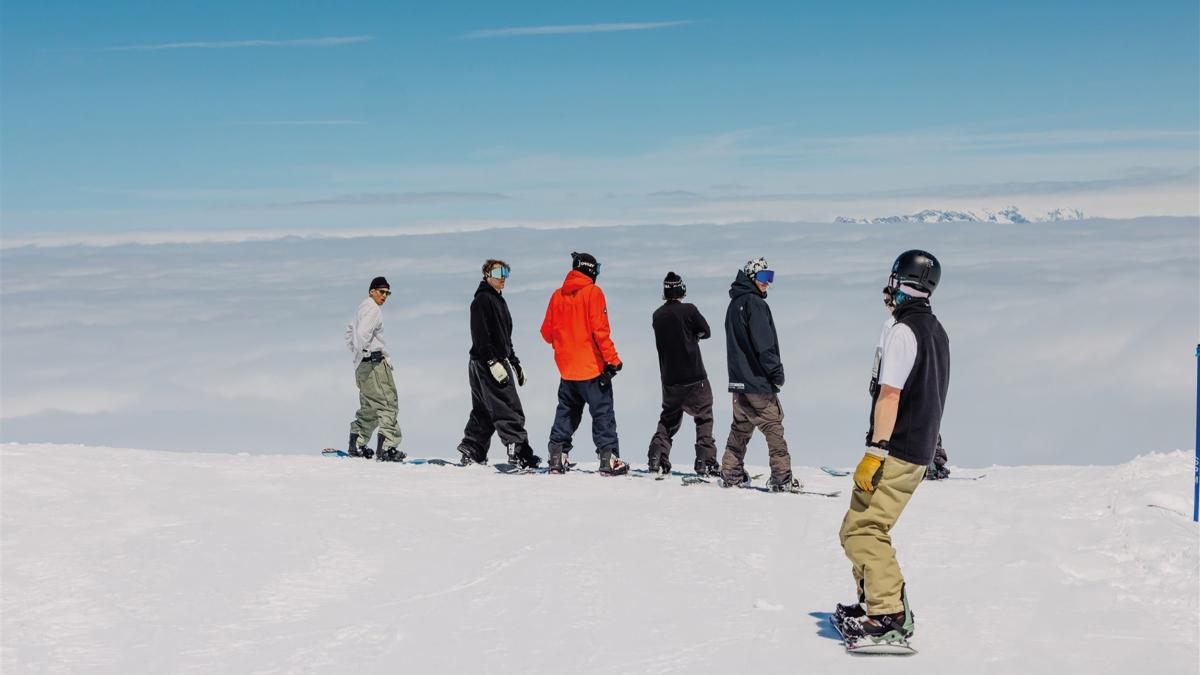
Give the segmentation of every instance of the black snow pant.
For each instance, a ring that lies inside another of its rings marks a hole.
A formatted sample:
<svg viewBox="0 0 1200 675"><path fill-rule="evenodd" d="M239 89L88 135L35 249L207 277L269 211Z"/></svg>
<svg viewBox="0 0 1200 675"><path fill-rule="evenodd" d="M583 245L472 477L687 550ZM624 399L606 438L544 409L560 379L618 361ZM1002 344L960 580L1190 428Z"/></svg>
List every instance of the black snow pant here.
<svg viewBox="0 0 1200 675"><path fill-rule="evenodd" d="M685 413L693 417L696 425L696 437L695 448L697 465L716 465L717 449L712 433L713 425L713 395L708 379L689 384L662 386L662 410L657 430L650 441L648 457L652 465L659 459L669 459L673 438L680 428Z"/></svg>
<svg viewBox="0 0 1200 675"><path fill-rule="evenodd" d="M492 377L487 362L479 360L471 360L469 364L469 380L472 398L472 409L464 431L464 437L459 446L460 453L465 450L478 462L486 461L493 433L498 434L505 447L515 443L519 453L529 458L533 455L525 428L525 416L516 388L516 380L510 364L503 362L510 378L502 386Z"/></svg>
<svg viewBox="0 0 1200 675"><path fill-rule="evenodd" d="M573 446L572 438L582 419L583 407L587 406L591 416L592 434L597 453L610 449L614 456L620 456L614 406L612 380L603 374L590 380L578 381L561 380L558 392L558 404L549 440L549 449L552 458L558 453L569 453Z"/></svg>

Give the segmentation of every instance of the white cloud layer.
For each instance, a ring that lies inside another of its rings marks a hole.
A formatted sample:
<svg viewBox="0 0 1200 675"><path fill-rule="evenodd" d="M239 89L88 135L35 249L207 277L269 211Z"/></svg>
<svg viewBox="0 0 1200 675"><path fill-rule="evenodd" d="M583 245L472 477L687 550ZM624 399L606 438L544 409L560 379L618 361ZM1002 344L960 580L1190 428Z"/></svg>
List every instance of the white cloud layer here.
<svg viewBox="0 0 1200 675"><path fill-rule="evenodd" d="M627 366L616 381L618 422L625 456L641 462L659 411L658 370L648 318L660 302L661 280L668 269L679 272L716 333L702 348L715 390L725 389L723 321L728 286L737 268L750 257L766 254L779 277L770 295L788 374L785 426L797 463L846 464L857 458L865 426L867 376L883 313L879 292L893 256L909 247L929 248L942 258L946 271L934 305L950 333L954 363L944 431L952 459L966 465L1116 462L1146 451L1191 447L1194 356L1200 221L1193 217L1000 225L979 223L915 224L902 227L766 222L728 226L497 229L458 233L255 241L5 249L0 292L0 385L3 440L187 449L307 452L343 442L358 399L341 332L373 275L385 274L396 292L384 311L402 402L400 421L411 453L451 456L470 408L466 379L469 304L483 258L504 257L515 270L506 294L514 315L514 341L532 382L522 392L534 446L543 451L554 407L557 376L550 351L537 334L549 293L566 274L571 250L590 250L602 260L615 342ZM717 397L717 441L723 444L730 413L727 398ZM682 430L672 456L687 464L693 431ZM750 453L756 462L766 462L758 440ZM590 434L586 422L579 436L583 452Z"/></svg>

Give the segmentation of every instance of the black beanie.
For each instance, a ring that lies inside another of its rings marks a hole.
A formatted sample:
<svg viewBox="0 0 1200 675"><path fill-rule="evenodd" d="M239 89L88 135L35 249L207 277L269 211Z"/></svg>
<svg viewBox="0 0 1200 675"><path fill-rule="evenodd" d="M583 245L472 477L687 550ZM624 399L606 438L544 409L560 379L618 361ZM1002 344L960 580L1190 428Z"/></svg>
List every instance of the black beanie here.
<svg viewBox="0 0 1200 675"><path fill-rule="evenodd" d="M672 271L669 271L663 281L663 298L669 300L683 298L686 294L686 287L681 277Z"/></svg>
<svg viewBox="0 0 1200 675"><path fill-rule="evenodd" d="M597 278L599 271L599 264L595 257L587 253L572 252L572 269L577 270L593 279Z"/></svg>
<svg viewBox="0 0 1200 675"><path fill-rule="evenodd" d="M380 288L385 288L390 289L390 285L384 276L378 276L371 281L370 290L374 290Z"/></svg>

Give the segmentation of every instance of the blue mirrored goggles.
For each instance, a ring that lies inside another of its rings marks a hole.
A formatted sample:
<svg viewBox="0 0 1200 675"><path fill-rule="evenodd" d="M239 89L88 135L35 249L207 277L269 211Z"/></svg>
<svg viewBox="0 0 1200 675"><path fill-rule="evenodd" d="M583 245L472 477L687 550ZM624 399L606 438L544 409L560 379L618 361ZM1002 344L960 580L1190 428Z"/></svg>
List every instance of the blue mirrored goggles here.
<svg viewBox="0 0 1200 675"><path fill-rule="evenodd" d="M489 272L489 277L496 279L506 279L510 274L510 268L506 266L499 266L497 267L493 267Z"/></svg>
<svg viewBox="0 0 1200 675"><path fill-rule="evenodd" d="M771 270L764 270L755 273L754 278L757 282L768 284L773 283L774 277L774 272Z"/></svg>

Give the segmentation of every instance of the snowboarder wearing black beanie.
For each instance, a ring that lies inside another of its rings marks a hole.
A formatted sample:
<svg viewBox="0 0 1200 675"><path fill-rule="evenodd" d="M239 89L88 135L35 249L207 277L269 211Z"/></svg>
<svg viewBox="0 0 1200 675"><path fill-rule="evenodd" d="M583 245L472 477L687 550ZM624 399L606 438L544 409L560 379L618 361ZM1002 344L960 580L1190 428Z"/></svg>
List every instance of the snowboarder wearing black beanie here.
<svg viewBox="0 0 1200 675"><path fill-rule="evenodd" d="M527 379L512 346L512 318L502 293L511 268L502 260L488 259L482 266L483 277L475 291L470 310L471 347L468 370L472 401L472 409L464 431L464 437L458 448L464 465L475 463L485 464L493 433L498 434L507 451L508 464L520 469L537 467L540 461L529 445L523 410L516 386L525 386Z"/></svg>
<svg viewBox="0 0 1200 675"><path fill-rule="evenodd" d="M360 393L360 407L351 426L347 454L356 457L376 458L381 461L403 461L407 455L398 448L401 440L401 433L397 423L398 399L392 372L393 368L383 335L382 306L391 294L390 285L383 276L372 279L368 297L361 302L345 332L345 342L354 359L356 384ZM377 426L379 431L376 450L369 449L370 437Z"/></svg>
<svg viewBox="0 0 1200 675"><path fill-rule="evenodd" d="M889 534L924 476L935 454L949 381L950 360L948 336L931 309L930 297L940 282L941 268L936 258L923 250L909 250L896 257L884 295L890 313L879 342L869 388L871 407L866 452L855 470L853 496L840 530L841 545L851 563L859 602L838 606L833 617L851 651L911 653L906 640L913 634L914 624L903 579Z"/></svg>
<svg viewBox="0 0 1200 675"><path fill-rule="evenodd" d="M572 252L572 269L551 296L541 329L542 338L553 347L555 361L560 373L557 406L548 444L548 469L550 473L562 473L571 467L567 456L573 446L573 436L581 421L584 407L590 411L593 437L602 474L615 475L628 473L629 465L619 458L619 441L614 410L613 379L623 366L612 339L605 295L595 282L600 272L600 262L588 253Z"/></svg>
<svg viewBox="0 0 1200 675"><path fill-rule="evenodd" d="M662 410L657 430L650 442L648 457L649 470L653 473L669 474L671 470L669 455L673 438L681 426L684 413L694 417L696 425L696 455L694 467L697 475L720 475L716 457L717 449L712 435L713 419L713 394L703 363L698 341L711 337L710 326L694 304L682 302L687 292L681 276L669 271L663 281L664 304L653 313L652 321L659 361L662 386Z"/></svg>

